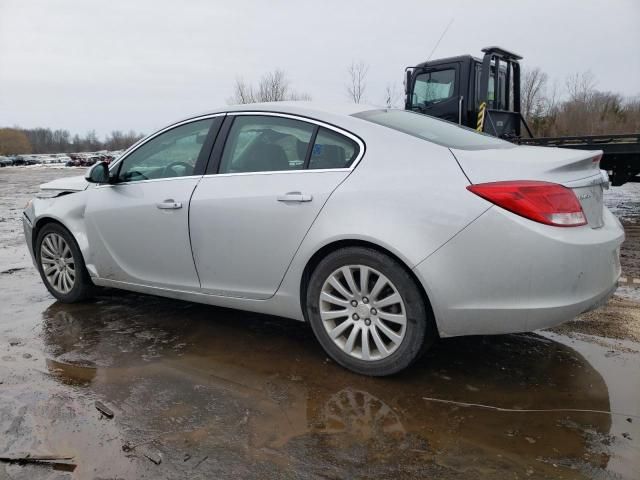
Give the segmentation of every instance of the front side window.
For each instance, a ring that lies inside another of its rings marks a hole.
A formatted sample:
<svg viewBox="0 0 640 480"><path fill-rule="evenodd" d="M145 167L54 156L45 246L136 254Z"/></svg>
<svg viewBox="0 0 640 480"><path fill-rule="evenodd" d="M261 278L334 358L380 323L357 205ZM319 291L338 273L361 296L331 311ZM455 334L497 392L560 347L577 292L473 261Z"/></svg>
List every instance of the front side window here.
<svg viewBox="0 0 640 480"><path fill-rule="evenodd" d="M417 75L413 92L413 104L422 105L428 105L435 104L453 97L455 93L455 69L442 70L423 73Z"/></svg>
<svg viewBox="0 0 640 480"><path fill-rule="evenodd" d="M352 116L399 131L412 136L417 137L448 148L473 150L505 148L515 148L514 144L505 141L488 135L479 133L471 129L426 115L400 110L385 109L381 110L371 110L358 113Z"/></svg>
<svg viewBox="0 0 640 480"><path fill-rule="evenodd" d="M119 167L118 180L122 182L127 182L185 176L193 175L197 161L213 120L213 118L193 122L176 127L157 136L144 144L125 158Z"/></svg>
<svg viewBox="0 0 640 480"><path fill-rule="evenodd" d="M318 132L311 154L309 162L309 169L323 169L346 168L350 166L356 158L358 151L358 146L354 141L346 137L331 130L321 127Z"/></svg>
<svg viewBox="0 0 640 480"><path fill-rule="evenodd" d="M220 165L219 173L237 173L298 170L303 169L309 146L315 126L306 122L276 116L238 115L234 120L226 141Z"/></svg>

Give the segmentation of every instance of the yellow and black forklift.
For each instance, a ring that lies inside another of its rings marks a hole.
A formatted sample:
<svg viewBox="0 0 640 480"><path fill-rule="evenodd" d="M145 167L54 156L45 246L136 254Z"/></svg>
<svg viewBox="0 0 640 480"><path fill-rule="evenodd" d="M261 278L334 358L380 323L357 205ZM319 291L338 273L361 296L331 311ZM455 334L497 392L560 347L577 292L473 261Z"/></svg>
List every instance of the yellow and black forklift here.
<svg viewBox="0 0 640 480"><path fill-rule="evenodd" d="M523 57L499 47L489 47L482 50L484 56L481 60L470 55L466 55L429 61L405 69L405 109L433 116L520 144L592 150L602 150L601 167L608 171L612 184L616 186L640 180L640 133L624 134L534 138L521 112L520 83L520 61Z"/></svg>

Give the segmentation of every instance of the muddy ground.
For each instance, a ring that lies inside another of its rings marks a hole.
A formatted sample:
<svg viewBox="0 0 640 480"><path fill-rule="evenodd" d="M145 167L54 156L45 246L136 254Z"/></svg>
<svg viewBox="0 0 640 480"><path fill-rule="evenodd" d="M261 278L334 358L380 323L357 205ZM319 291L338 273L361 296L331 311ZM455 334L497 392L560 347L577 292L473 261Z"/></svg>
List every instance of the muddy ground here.
<svg viewBox="0 0 640 480"><path fill-rule="evenodd" d="M74 457L53 466L0 462L0 479L132 478L377 478L553 478L640 479L640 343L638 290L627 286L606 306L552 331L503 336L458 338L440 341L417 366L393 378L376 379L353 375L326 359L307 325L283 319L116 291L107 291L91 304L66 305L55 302L43 286L25 251L20 221L21 209L40 183L59 176L83 173L77 169L3 168L0 173L0 456L32 454ZM607 202L624 220L629 237L622 252L623 272L640 278L640 232L634 229L640 213L640 184L607 192ZM100 401L115 415L110 419L95 408Z"/></svg>

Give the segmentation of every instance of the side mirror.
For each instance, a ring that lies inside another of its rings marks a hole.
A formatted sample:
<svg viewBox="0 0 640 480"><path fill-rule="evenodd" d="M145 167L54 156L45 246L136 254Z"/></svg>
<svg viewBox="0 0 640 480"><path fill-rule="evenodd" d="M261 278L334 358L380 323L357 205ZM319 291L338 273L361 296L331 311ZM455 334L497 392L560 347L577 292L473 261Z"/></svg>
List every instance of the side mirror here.
<svg viewBox="0 0 640 480"><path fill-rule="evenodd" d="M103 184L110 183L109 172L108 166L106 162L100 161L95 164L89 169L85 175L85 179L90 183Z"/></svg>
<svg viewBox="0 0 640 480"><path fill-rule="evenodd" d="M412 110L415 102L415 93L413 90L414 85L413 84L414 77L419 70L415 67L407 67L405 70L404 88L405 96L405 109Z"/></svg>
<svg viewBox="0 0 640 480"><path fill-rule="evenodd" d="M404 80L405 96L409 97L408 96L411 88L412 74L412 70L406 69L405 72L405 82Z"/></svg>

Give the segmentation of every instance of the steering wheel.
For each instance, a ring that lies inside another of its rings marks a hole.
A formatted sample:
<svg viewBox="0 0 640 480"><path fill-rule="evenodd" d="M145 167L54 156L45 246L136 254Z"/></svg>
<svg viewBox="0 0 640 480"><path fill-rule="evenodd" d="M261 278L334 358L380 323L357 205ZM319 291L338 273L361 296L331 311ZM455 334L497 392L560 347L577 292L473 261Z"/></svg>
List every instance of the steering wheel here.
<svg viewBox="0 0 640 480"><path fill-rule="evenodd" d="M164 175L167 176L170 172L174 174L174 175L179 173L172 169L177 166L180 166L185 168L185 175L189 174L193 171L194 167L194 166L188 163L181 161L177 161L167 165L164 169Z"/></svg>
<svg viewBox="0 0 640 480"><path fill-rule="evenodd" d="M136 170L132 170L123 174L119 179L120 181L124 181L126 182L131 181L148 180L149 178L142 173Z"/></svg>

